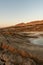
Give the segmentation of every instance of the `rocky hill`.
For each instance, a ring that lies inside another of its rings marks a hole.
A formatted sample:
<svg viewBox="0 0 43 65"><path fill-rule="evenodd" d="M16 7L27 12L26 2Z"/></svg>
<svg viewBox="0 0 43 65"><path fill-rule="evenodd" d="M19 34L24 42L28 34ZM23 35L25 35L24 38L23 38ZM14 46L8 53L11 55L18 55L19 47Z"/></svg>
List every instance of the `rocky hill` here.
<svg viewBox="0 0 43 65"><path fill-rule="evenodd" d="M32 42L34 39L38 39L42 37L43 38L43 32L42 31L43 31L43 21L38 21L38 22L36 21L36 22L26 23L26 24L22 23L15 26L7 27L6 28L0 28L0 65L43 65L43 45L38 45L38 44L35 44ZM33 32L33 31L40 31L40 32ZM30 32L31 31L31 32ZM42 32L42 33L41 33Z"/></svg>
<svg viewBox="0 0 43 65"><path fill-rule="evenodd" d="M14 26L12 26L4 29L9 29L9 31L13 31L16 32L14 31L19 32L24 32L37 31L43 31L43 20L39 21L34 21L27 23L21 23Z"/></svg>
<svg viewBox="0 0 43 65"><path fill-rule="evenodd" d="M43 31L43 20L41 21L35 21L28 23L22 23L15 26L15 27L17 30L15 31L21 31L25 32L34 31Z"/></svg>

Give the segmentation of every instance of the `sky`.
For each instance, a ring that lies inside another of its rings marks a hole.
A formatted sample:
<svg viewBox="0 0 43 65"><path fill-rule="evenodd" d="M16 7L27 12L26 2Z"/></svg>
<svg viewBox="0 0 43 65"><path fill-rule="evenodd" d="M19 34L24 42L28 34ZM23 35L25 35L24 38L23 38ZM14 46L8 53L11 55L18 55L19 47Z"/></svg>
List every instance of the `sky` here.
<svg viewBox="0 0 43 65"><path fill-rule="evenodd" d="M0 27L4 27L8 26L15 25L22 22L22 23L24 22L27 23L25 22L30 22L36 20L43 20L43 0L0 0Z"/></svg>

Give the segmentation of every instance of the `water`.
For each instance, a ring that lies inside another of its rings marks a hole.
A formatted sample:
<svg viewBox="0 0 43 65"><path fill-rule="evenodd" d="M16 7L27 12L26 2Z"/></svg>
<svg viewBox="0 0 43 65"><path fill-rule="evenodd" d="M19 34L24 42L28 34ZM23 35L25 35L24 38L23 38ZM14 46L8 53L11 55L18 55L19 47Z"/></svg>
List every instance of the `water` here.
<svg viewBox="0 0 43 65"><path fill-rule="evenodd" d="M31 43L39 45L43 45L43 37L38 37L40 38L30 39Z"/></svg>
<svg viewBox="0 0 43 65"><path fill-rule="evenodd" d="M24 32L26 36L30 37L26 40L28 40L32 43L38 45L43 45L43 32ZM32 36L33 36L33 37L32 38Z"/></svg>

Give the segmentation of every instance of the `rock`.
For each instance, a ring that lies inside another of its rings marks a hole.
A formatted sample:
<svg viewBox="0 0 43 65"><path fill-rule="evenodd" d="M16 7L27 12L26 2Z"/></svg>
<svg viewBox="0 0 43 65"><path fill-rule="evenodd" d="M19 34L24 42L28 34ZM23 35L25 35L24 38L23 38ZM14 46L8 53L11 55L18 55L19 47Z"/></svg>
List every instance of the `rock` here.
<svg viewBox="0 0 43 65"><path fill-rule="evenodd" d="M4 29L0 29L0 65L43 65L43 45L41 46L41 45L35 45L35 44L31 43L31 41L30 41L31 38L35 39L34 38L38 38L42 36L43 37L42 35L43 35L43 32L42 33L39 33L39 32L37 34L35 32L33 33L33 32L31 33L31 32L24 32L22 30L24 30L25 28L24 28L24 24L23 27L22 27L23 29L21 29L20 27L14 27L12 28L11 26L10 28L4 28ZM19 29L19 32L17 32L18 30ZM26 30L27 30L27 27L26 27ZM22 31L21 33L20 30ZM15 31L15 29L17 30ZM33 26L33 27L35 27ZM42 34L40 35L40 34ZM37 25L36 25L37 26ZM31 26L30 26L31 27ZM20 29L19 28L20 28Z"/></svg>
<svg viewBox="0 0 43 65"><path fill-rule="evenodd" d="M24 59L24 60L22 64L23 65L36 65L36 62L33 60L29 58L28 58Z"/></svg>

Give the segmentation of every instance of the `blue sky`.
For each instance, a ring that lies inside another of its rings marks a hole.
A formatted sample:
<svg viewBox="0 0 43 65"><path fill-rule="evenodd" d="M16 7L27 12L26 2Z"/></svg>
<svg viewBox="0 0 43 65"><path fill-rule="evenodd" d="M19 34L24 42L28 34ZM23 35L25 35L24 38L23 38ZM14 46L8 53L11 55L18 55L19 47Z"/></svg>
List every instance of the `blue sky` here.
<svg viewBox="0 0 43 65"><path fill-rule="evenodd" d="M16 23L25 22L29 22L35 20L42 20L43 18L43 0L0 0L0 27L8 26L18 24Z"/></svg>

